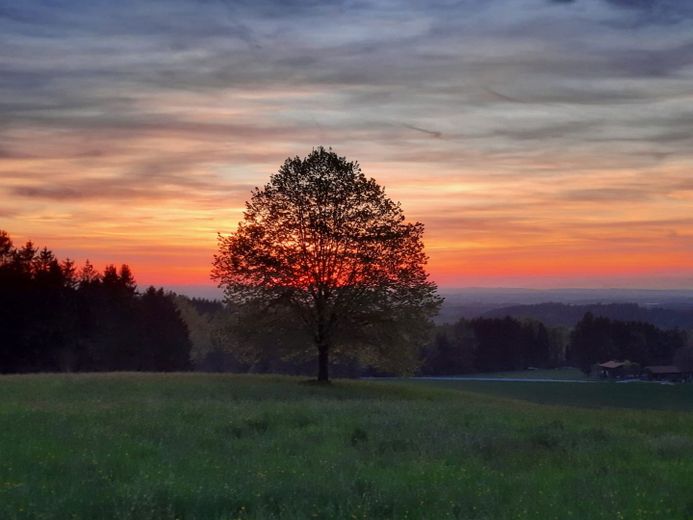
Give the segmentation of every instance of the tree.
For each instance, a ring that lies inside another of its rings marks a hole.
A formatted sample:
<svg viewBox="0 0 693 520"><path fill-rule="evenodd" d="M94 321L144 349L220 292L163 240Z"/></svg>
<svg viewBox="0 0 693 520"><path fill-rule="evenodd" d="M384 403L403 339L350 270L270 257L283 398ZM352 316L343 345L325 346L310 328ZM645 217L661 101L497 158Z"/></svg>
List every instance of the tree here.
<svg viewBox="0 0 693 520"><path fill-rule="evenodd" d="M425 375L457 375L476 371L475 363L475 353L477 342L473 328L469 322L463 318L453 325L443 325L436 327L435 337L424 351L424 362L420 372Z"/></svg>
<svg viewBox="0 0 693 520"><path fill-rule="evenodd" d="M167 294L160 288L149 287L139 300L140 340L141 346L136 355L138 370L153 371L161 370L165 371L186 370L190 369L190 357L191 345L188 329L177 308L173 294Z"/></svg>
<svg viewBox="0 0 693 520"><path fill-rule="evenodd" d="M680 369L686 371L693 371L693 345L690 346L682 347L676 350L674 354L673 363Z"/></svg>
<svg viewBox="0 0 693 520"><path fill-rule="evenodd" d="M175 305L173 295L151 288L142 295L138 294L134 276L128 266L107 266L101 275L88 261L80 271L70 259L60 260L47 248L38 249L30 241L20 248L15 247L7 232L0 230L0 372L107 370L185 370L189 368L190 341L188 331Z"/></svg>
<svg viewBox="0 0 693 520"><path fill-rule="evenodd" d="M320 146L304 158L288 158L262 189L255 188L235 234L219 237L219 249L214 258L212 276L224 288L227 301L234 309L279 322L288 315L294 318L306 338L310 338L318 355L318 381L327 381L330 354L360 358L374 365L386 365L401 370L411 370L417 362L416 350L425 341L431 325L430 321L442 302L424 268L427 259L422 242L423 224L406 222L400 205L387 197L383 188L362 173L358 163L349 161ZM289 341L290 351L299 348L294 341Z"/></svg>
<svg viewBox="0 0 693 520"><path fill-rule="evenodd" d="M612 359L632 361L641 365L670 363L675 351L685 345L686 335L682 330L662 330L649 323L634 321L622 321L594 316L590 313L586 313L583 319L577 324L571 335L569 347L570 357L582 370L588 373L592 364Z"/></svg>
<svg viewBox="0 0 693 520"><path fill-rule="evenodd" d="M589 374L593 364L606 361L612 359L615 351L610 332L610 320L602 317L595 317L591 312L587 312L583 318L576 325L570 336L570 346L569 344L570 357L585 374Z"/></svg>

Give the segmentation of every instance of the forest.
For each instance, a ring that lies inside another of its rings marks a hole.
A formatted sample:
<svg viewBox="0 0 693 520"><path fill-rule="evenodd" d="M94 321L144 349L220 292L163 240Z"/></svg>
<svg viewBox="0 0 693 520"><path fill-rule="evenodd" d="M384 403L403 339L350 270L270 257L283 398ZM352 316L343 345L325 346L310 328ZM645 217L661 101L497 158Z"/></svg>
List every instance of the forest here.
<svg viewBox="0 0 693 520"><path fill-rule="evenodd" d="M482 372L522 370L529 368L556 368L564 366L576 366L589 375L595 364L614 359L628 360L641 366L670 364L677 360L689 359L691 353L686 332L679 329L663 330L647 322L613 320L588 313L572 328L562 327L548 327L536 320L515 318L507 316L503 318L479 318L471 320L462 319L453 325L439 326L435 338L424 351L424 361L421 371L427 375L447 375Z"/></svg>
<svg viewBox="0 0 693 520"><path fill-rule="evenodd" d="M7 232L0 231L0 372L79 371L173 371L190 369L190 344L187 328L175 304L173 296L153 287L139 293L133 274L127 265L120 266L108 265L100 272L88 261L80 269L70 260L60 260L47 248L38 249L31 241L16 248Z"/></svg>

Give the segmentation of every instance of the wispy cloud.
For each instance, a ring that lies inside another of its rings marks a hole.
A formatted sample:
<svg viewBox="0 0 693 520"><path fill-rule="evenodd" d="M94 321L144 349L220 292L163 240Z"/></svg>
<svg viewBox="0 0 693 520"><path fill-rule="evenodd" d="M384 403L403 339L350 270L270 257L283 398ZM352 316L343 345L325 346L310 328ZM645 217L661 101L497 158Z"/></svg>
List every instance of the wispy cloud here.
<svg viewBox="0 0 693 520"><path fill-rule="evenodd" d="M414 3L395 0L284 2L276 0L241 2L191 0L102 2L83 0L19 2L0 0L0 188L2 226L21 236L40 238L74 256L113 244L111 253L137 251L154 240L165 257L187 240L195 247L186 258L176 257L178 281L202 281L217 231L232 231L251 187L262 184L288 155L303 154L321 143L355 159L402 201L408 214L427 223L432 270L448 283L455 283L455 269L482 280L550 269L545 260L532 263L531 255L557 262L556 272L578 277L582 250L592 267L616 264L610 244L618 243L652 270L668 268L690 245L687 216L693 208L691 187L693 104L693 6L673 0L506 0ZM165 279L166 258L133 255L156 280ZM655 231L650 222L669 222Z"/></svg>

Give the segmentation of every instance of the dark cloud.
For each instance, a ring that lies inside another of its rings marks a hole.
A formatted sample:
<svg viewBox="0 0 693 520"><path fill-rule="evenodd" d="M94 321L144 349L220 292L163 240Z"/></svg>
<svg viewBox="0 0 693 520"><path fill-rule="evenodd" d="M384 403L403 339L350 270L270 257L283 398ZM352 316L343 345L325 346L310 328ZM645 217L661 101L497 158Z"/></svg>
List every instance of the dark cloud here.
<svg viewBox="0 0 693 520"><path fill-rule="evenodd" d="M693 53L693 42L672 46L664 49L648 50L644 49L615 52L610 60L615 70L622 72L630 76L647 77L671 76L679 72L684 68L691 65Z"/></svg>
<svg viewBox="0 0 693 520"><path fill-rule="evenodd" d="M36 198L52 200L72 200L82 198L82 191L68 187L56 187L34 186L15 186L10 189L10 193L15 196L27 198ZM101 190L102 196L107 196L109 195Z"/></svg>
<svg viewBox="0 0 693 520"><path fill-rule="evenodd" d="M681 18L689 17L693 17L693 5L686 0L600 0L605 4L632 14L635 18L614 23L614 25L632 25L668 23L677 23L681 21ZM546 0L550 4L575 4L584 3L584 0Z"/></svg>
<svg viewBox="0 0 693 520"><path fill-rule="evenodd" d="M443 137L441 132L423 128L414 125L406 124L402 124L403 127L423 133L428 135L434 138L439 138Z"/></svg>
<svg viewBox="0 0 693 520"><path fill-rule="evenodd" d="M668 2L663 2L660 0L604 0L607 2L618 7L626 8L631 9L652 9L657 6L661 6L667 4Z"/></svg>
<svg viewBox="0 0 693 520"><path fill-rule="evenodd" d="M598 189L578 189L566 191L560 194L560 198L567 201L595 203L621 201L644 201L651 198L655 195L648 189L618 188L600 188Z"/></svg>
<svg viewBox="0 0 693 520"><path fill-rule="evenodd" d="M0 5L0 20L6 20L14 22L29 24L35 22L35 18L32 16L31 12L26 9L19 8L15 5Z"/></svg>
<svg viewBox="0 0 693 520"><path fill-rule="evenodd" d="M587 229L594 229L611 227L627 229L631 231L645 230L654 231L668 231L675 228L682 229L693 229L693 218L682 218L678 219L661 217L657 219L618 220L604 220L597 222L584 222L583 227Z"/></svg>
<svg viewBox="0 0 693 520"><path fill-rule="evenodd" d="M622 9L642 11L657 17L665 17L677 15L689 15L693 14L693 7L685 0L603 0L609 4Z"/></svg>
<svg viewBox="0 0 693 520"><path fill-rule="evenodd" d="M579 138L587 134L596 127L599 123L588 121L571 121L558 124L550 124L534 128L513 128L499 129L494 132L496 136L502 136L510 138L514 140L535 140L558 139L568 137L575 139Z"/></svg>
<svg viewBox="0 0 693 520"><path fill-rule="evenodd" d="M116 179L86 179L70 181L69 185L56 186L36 185L24 185L14 186L9 189L10 195L27 199L35 199L53 201L112 200L181 200L200 199L211 197L218 200L236 194L245 194L250 192L253 186L249 185L224 183L219 180L206 182L202 180L171 175L151 169L138 171Z"/></svg>
<svg viewBox="0 0 693 520"><path fill-rule="evenodd" d="M13 209L5 208L0 208L0 217L9 219L19 215L19 211Z"/></svg>
<svg viewBox="0 0 693 520"><path fill-rule="evenodd" d="M513 103L524 103L525 101L517 97L506 95L499 92L487 86L483 86L483 90L490 95L493 100L503 101Z"/></svg>
<svg viewBox="0 0 693 520"><path fill-rule="evenodd" d="M679 25L683 22L693 19L693 5L686 0L603 0L609 5L619 10L626 16L622 19L610 21L606 24L615 27L633 28L656 25L665 26Z"/></svg>

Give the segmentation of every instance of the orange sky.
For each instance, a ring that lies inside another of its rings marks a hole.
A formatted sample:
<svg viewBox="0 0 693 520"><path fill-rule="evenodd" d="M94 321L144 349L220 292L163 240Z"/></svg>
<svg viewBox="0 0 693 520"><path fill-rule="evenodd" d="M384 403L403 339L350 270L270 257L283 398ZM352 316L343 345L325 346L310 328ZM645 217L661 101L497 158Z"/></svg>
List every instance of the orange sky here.
<svg viewBox="0 0 693 520"><path fill-rule="evenodd" d="M288 155L306 155L314 146L324 145L360 163L365 173L382 183L391 197L402 202L407 218L424 222L432 277L443 286L608 287L693 288L693 69L689 61L693 13L679 12L675 22L609 1L559 3L542 0L496 1L462 12L435 2L426 9L384 2L366 2L349 10L330 5L308 13L244 6L230 14L219 6L178 1L110 12L108 5L26 8L25 16L0 19L5 52L0 54L0 94L0 224L18 243L28 239L81 262L130 264L140 285L208 285L217 232L233 231L252 187L263 184Z"/></svg>

